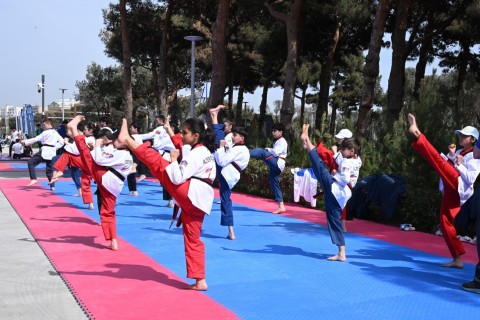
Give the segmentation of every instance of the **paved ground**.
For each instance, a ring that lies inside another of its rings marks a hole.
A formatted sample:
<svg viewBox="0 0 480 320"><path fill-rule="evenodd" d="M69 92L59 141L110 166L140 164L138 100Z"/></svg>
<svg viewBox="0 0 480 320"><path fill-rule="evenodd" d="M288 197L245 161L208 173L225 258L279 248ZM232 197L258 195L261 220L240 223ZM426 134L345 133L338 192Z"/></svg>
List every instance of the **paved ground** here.
<svg viewBox="0 0 480 320"><path fill-rule="evenodd" d="M36 242L2 192L0 191L0 315L0 319L18 320L23 319L36 319L40 320L65 319L73 320L80 319L89 319L83 311L62 279L57 273L42 250ZM0 172L0 179L17 178L25 178L28 182L28 172Z"/></svg>

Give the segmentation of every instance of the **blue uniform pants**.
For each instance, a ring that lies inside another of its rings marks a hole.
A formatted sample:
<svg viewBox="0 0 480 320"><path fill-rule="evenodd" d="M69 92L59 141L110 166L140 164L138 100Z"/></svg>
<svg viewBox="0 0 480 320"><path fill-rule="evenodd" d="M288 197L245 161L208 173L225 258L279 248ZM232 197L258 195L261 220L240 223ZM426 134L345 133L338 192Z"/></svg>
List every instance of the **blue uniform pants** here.
<svg viewBox="0 0 480 320"><path fill-rule="evenodd" d="M283 198L282 191L280 185L280 177L281 171L278 166L278 158L272 156L272 154L266 150L262 148L256 148L254 149L250 149L250 157L256 159L262 160L268 165L269 169L269 179L272 191L274 195L276 202L283 202ZM267 160L271 155L272 157Z"/></svg>
<svg viewBox="0 0 480 320"><path fill-rule="evenodd" d="M217 172L217 176L219 183L220 188L219 188L221 204L221 226L233 226L233 213L231 195L231 190L228 184L225 179L221 173L222 167L217 164L216 168ZM213 124L213 131L215 135L215 143L218 144L225 138L224 127L226 126L223 124Z"/></svg>
<svg viewBox="0 0 480 320"><path fill-rule="evenodd" d="M324 163L319 156L315 148L308 153L308 155L314 172L321 187L324 192L324 198L329 232L331 237L332 243L338 246L345 246L345 240L340 217L341 217L342 210L332 191L332 185L335 181Z"/></svg>

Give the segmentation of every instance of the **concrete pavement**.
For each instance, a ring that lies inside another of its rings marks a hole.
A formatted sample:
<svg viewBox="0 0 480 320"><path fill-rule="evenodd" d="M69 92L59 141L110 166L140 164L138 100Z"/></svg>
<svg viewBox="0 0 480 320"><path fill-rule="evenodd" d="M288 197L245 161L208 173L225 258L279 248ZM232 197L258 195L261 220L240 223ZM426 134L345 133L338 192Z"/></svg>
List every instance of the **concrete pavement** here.
<svg viewBox="0 0 480 320"><path fill-rule="evenodd" d="M89 319L51 263L4 195L0 189L0 319L19 320L29 320L34 319L38 320L67 319L72 320ZM24 178L27 185L28 181L28 172L0 172L0 187L3 179L16 178ZM40 171L38 177L43 177L45 173Z"/></svg>

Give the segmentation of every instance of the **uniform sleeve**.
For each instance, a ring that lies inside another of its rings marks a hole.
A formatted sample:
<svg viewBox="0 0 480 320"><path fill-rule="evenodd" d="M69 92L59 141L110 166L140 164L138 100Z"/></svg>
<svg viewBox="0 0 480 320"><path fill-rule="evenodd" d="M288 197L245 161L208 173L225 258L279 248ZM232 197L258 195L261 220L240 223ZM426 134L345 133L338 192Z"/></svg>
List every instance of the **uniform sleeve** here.
<svg viewBox="0 0 480 320"><path fill-rule="evenodd" d="M276 141L273 147L269 150L272 154L273 156L278 157L280 156L285 157L287 153L288 145L285 139L283 138L281 138Z"/></svg>
<svg viewBox="0 0 480 320"><path fill-rule="evenodd" d="M200 161L194 161L193 157L188 157L188 156L179 163L175 161L171 163L168 167L167 171L173 184L179 185L183 183L188 179L195 175L198 171L200 167Z"/></svg>
<svg viewBox="0 0 480 320"><path fill-rule="evenodd" d="M41 134L33 138L32 138L25 140L24 139L24 144L27 146L29 146L41 140L44 134L43 131Z"/></svg>
<svg viewBox="0 0 480 320"><path fill-rule="evenodd" d="M463 181L468 185L472 185L475 181L480 172L480 160L474 159L469 159L465 164L459 165L455 164L455 168L458 170Z"/></svg>
<svg viewBox="0 0 480 320"><path fill-rule="evenodd" d="M349 161L343 161L340 167L339 166L339 171L336 173L334 177L337 182L343 187L350 183L351 172L352 170L351 162Z"/></svg>
<svg viewBox="0 0 480 320"><path fill-rule="evenodd" d="M157 129L154 130L148 133L142 134L140 134L141 139L144 140L148 140L153 139L156 133L155 133Z"/></svg>
<svg viewBox="0 0 480 320"><path fill-rule="evenodd" d="M216 161L219 166L224 167L229 164L233 162L238 154L238 152L236 152L235 148L232 148L230 152L227 153L224 147L219 147L221 148L218 148L215 154Z"/></svg>

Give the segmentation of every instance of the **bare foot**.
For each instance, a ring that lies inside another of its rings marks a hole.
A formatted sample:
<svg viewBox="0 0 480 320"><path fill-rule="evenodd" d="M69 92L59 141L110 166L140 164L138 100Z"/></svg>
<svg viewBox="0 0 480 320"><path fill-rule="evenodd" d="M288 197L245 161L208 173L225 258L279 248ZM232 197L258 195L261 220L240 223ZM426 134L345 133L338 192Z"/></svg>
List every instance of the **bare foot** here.
<svg viewBox="0 0 480 320"><path fill-rule="evenodd" d="M137 191L133 191L129 193L129 196L138 196L138 192Z"/></svg>
<svg viewBox="0 0 480 320"><path fill-rule="evenodd" d="M276 214L280 214L287 211L286 210L284 207L282 207L280 209L280 206L278 209L271 213Z"/></svg>
<svg viewBox="0 0 480 320"><path fill-rule="evenodd" d="M338 254L337 255L327 258L327 260L331 261L335 261L346 262L346 256Z"/></svg>
<svg viewBox="0 0 480 320"><path fill-rule="evenodd" d="M421 134L421 133L418 128L416 124L416 121L414 115L409 113L408 115L409 129L408 129L411 134L412 134L418 139Z"/></svg>
<svg viewBox="0 0 480 320"><path fill-rule="evenodd" d="M77 129L78 123L85 119L85 117L81 115L78 115L72 119L67 125L66 127L71 131L74 131L71 129Z"/></svg>
<svg viewBox="0 0 480 320"><path fill-rule="evenodd" d="M209 109L209 113L212 115L216 115L218 114L220 110L224 109L226 107L223 105L218 105L217 107Z"/></svg>
<svg viewBox="0 0 480 320"><path fill-rule="evenodd" d="M57 171L49 182L50 185L54 183L58 180L59 180L59 178L63 176L63 172L59 171Z"/></svg>
<svg viewBox="0 0 480 320"><path fill-rule="evenodd" d="M75 194L71 196L75 197L79 197L82 195L78 193Z"/></svg>
<svg viewBox="0 0 480 320"><path fill-rule="evenodd" d="M116 239L111 239L111 244L109 248L114 251L117 251L118 249L118 244Z"/></svg>
<svg viewBox="0 0 480 320"><path fill-rule="evenodd" d="M236 240L236 238L234 234L231 234L229 233L226 238L230 240Z"/></svg>
<svg viewBox="0 0 480 320"><path fill-rule="evenodd" d="M93 210L94 208L93 202L92 204L91 202L88 206L88 207L89 210Z"/></svg>
<svg viewBox="0 0 480 320"><path fill-rule="evenodd" d="M146 177L145 175L141 175L137 180L137 182L139 182L147 178Z"/></svg>
<svg viewBox="0 0 480 320"><path fill-rule="evenodd" d="M118 137L118 141L123 144L126 144L126 142L130 137L128 129L127 119L123 118L121 128Z"/></svg>
<svg viewBox="0 0 480 320"><path fill-rule="evenodd" d="M50 186L50 190L53 191L55 191L55 187L54 186Z"/></svg>
<svg viewBox="0 0 480 320"><path fill-rule="evenodd" d="M463 267L463 262L459 259L453 259L452 261L446 264L442 264L441 266L443 267L450 268L455 268L462 269Z"/></svg>
<svg viewBox="0 0 480 320"><path fill-rule="evenodd" d="M302 135L301 133L300 140L303 142L304 146L305 148L306 146L305 142L306 142L308 138L308 136L309 124L303 124L302 131Z"/></svg>
<svg viewBox="0 0 480 320"><path fill-rule="evenodd" d="M207 284L205 280L206 279L197 279L196 283L191 285L189 285L184 289L199 291L206 291L208 288Z"/></svg>
<svg viewBox="0 0 480 320"><path fill-rule="evenodd" d="M37 183L37 180L36 179L32 179L28 185L26 186L30 186L33 185Z"/></svg>

